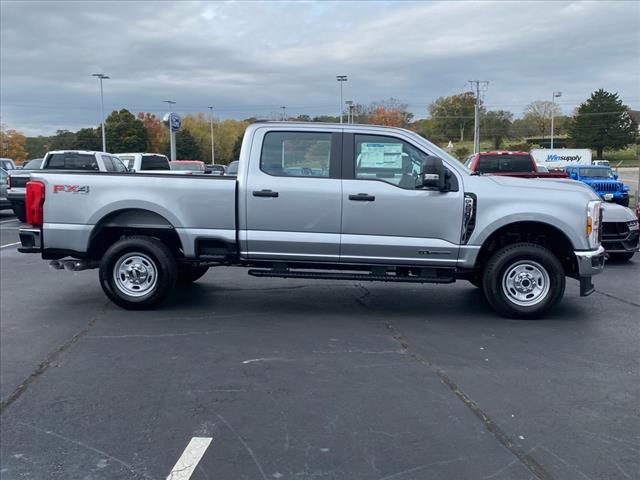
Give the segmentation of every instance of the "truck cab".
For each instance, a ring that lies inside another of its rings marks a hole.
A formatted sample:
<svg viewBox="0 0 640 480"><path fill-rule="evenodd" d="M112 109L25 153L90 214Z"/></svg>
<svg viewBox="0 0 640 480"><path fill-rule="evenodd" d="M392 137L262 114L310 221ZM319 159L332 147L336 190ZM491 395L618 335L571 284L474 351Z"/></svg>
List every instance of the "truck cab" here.
<svg viewBox="0 0 640 480"><path fill-rule="evenodd" d="M583 165L571 165L566 167L566 171L570 178L574 180L579 181L591 187L603 200L617 203L628 208L629 202L629 187L619 180L617 174L615 174L609 166L601 165Z"/></svg>

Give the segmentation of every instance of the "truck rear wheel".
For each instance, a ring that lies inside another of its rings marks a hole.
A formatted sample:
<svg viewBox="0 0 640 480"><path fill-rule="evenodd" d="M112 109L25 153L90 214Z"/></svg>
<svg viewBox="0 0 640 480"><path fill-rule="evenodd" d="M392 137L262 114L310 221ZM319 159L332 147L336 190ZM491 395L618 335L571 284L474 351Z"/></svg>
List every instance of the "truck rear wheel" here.
<svg viewBox="0 0 640 480"><path fill-rule="evenodd" d="M501 248L495 252L486 264L483 277L483 289L486 299L493 308L503 315L513 318L537 318L542 316L562 298L565 288L565 277L562 265L551 251L539 245L530 243L518 243Z"/></svg>
<svg viewBox="0 0 640 480"><path fill-rule="evenodd" d="M100 268L100 282L104 292L114 303L126 309L137 310L152 308L165 299L174 287L176 281L177 269L175 260L171 252L165 244L158 240L150 237L136 236L121 240L112 245L104 255Z"/></svg>

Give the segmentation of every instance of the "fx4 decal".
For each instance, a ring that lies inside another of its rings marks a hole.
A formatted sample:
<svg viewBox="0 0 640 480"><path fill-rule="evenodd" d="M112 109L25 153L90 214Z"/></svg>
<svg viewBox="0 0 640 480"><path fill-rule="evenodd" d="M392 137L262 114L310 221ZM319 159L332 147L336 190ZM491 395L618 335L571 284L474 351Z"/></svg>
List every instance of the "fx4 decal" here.
<svg viewBox="0 0 640 480"><path fill-rule="evenodd" d="M53 185L53 194L62 193L87 194L91 191L89 186L71 185Z"/></svg>

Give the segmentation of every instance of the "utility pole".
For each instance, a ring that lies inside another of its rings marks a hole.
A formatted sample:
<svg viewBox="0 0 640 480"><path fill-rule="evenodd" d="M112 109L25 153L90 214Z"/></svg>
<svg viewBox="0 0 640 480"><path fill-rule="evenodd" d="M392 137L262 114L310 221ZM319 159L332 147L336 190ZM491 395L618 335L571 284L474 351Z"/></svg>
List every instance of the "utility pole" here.
<svg viewBox="0 0 640 480"><path fill-rule="evenodd" d="M550 149L554 148L554 112L556 104L555 103L555 98L559 98L562 94L562 92L558 91L554 91L552 94L551 118L551 130L550 145Z"/></svg>
<svg viewBox="0 0 640 480"><path fill-rule="evenodd" d="M282 106L280 107L282 110L282 121L285 121L286 119L286 106Z"/></svg>
<svg viewBox="0 0 640 480"><path fill-rule="evenodd" d="M353 102L352 100L348 100L344 102L347 106L347 123L349 124L353 123L352 110L353 106Z"/></svg>
<svg viewBox="0 0 640 480"><path fill-rule="evenodd" d="M170 151L171 161L175 161L176 159L176 136L174 131L169 126L170 134ZM175 101L170 100L166 100L162 102L167 104L169 105L169 109L172 110L173 105L177 104L176 103Z"/></svg>
<svg viewBox="0 0 640 480"><path fill-rule="evenodd" d="M102 141L102 148L105 153L106 151L106 144L105 123L104 108L103 85L103 80L111 78L105 74L99 73L95 73L91 76L98 77L100 84L101 106L101 119Z"/></svg>
<svg viewBox="0 0 640 480"><path fill-rule="evenodd" d="M347 75L337 75L336 78L340 85L340 122L342 125L343 121L343 104L344 106L343 99L343 82L347 82Z"/></svg>
<svg viewBox="0 0 640 480"><path fill-rule="evenodd" d="M213 106L209 106L210 114L210 121L211 143L211 163L215 165L215 161L214 140L213 119Z"/></svg>
<svg viewBox="0 0 640 480"><path fill-rule="evenodd" d="M483 93L488 87L489 81L469 80L472 90L475 85L475 93L476 97L474 119L474 153L478 153L480 150L480 97L481 85L483 88Z"/></svg>

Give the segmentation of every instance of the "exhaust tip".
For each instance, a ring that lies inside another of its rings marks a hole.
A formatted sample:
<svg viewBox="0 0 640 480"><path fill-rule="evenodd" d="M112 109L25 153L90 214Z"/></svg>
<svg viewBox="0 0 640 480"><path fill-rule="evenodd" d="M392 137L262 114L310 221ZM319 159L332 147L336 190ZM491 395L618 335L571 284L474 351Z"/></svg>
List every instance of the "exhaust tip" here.
<svg viewBox="0 0 640 480"><path fill-rule="evenodd" d="M57 260L52 260L49 264L49 265L52 269L59 270L64 269L64 264Z"/></svg>

